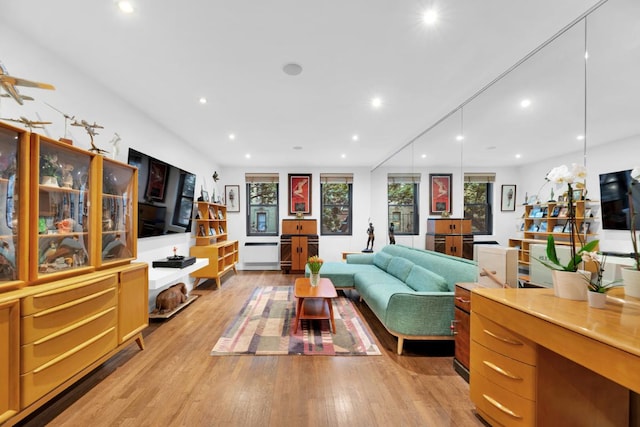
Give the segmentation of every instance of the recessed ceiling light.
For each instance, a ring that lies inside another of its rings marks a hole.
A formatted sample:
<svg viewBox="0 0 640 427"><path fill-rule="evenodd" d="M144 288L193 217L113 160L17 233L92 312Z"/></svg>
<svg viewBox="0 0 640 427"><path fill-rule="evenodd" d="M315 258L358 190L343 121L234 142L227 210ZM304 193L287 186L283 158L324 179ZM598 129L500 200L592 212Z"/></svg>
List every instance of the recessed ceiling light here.
<svg viewBox="0 0 640 427"><path fill-rule="evenodd" d="M228 137L230 140L234 140L236 139L236 135L234 133L230 133L228 136Z"/></svg>
<svg viewBox="0 0 640 427"><path fill-rule="evenodd" d="M207 103L207 99L205 97L201 97L200 96L199 101L201 104L205 104Z"/></svg>
<svg viewBox="0 0 640 427"><path fill-rule="evenodd" d="M374 108L380 108L382 105L382 99L379 97L373 97L371 101L371 106Z"/></svg>
<svg viewBox="0 0 640 427"><path fill-rule="evenodd" d="M422 159L423 157L423 159L427 157L427 155L426 154L422 154L421 157Z"/></svg>
<svg viewBox="0 0 640 427"><path fill-rule="evenodd" d="M129 1L121 0L117 2L117 4L121 12L128 14L130 14L134 12L134 8L131 2Z"/></svg>
<svg viewBox="0 0 640 427"><path fill-rule="evenodd" d="M527 98L525 98L520 102L520 106L523 108L528 108L531 104L531 100Z"/></svg>
<svg viewBox="0 0 640 427"><path fill-rule="evenodd" d="M248 154L245 154L245 158L250 159L248 158L252 158L251 157L250 153L246 153Z"/></svg>
<svg viewBox="0 0 640 427"><path fill-rule="evenodd" d="M464 140L464 136L462 134L458 134L460 135L457 135L455 139L457 140L455 141L460 141Z"/></svg>
<svg viewBox="0 0 640 427"><path fill-rule="evenodd" d="M301 150L304 148L301 146L293 146L293 150Z"/></svg>
<svg viewBox="0 0 640 427"><path fill-rule="evenodd" d="M292 76L296 76L300 74L303 70L303 69L300 64L294 63L288 63L283 66L283 72L288 75Z"/></svg>
<svg viewBox="0 0 640 427"><path fill-rule="evenodd" d="M515 157L516 158L518 159L521 158L521 154L516 154Z"/></svg>
<svg viewBox="0 0 640 427"><path fill-rule="evenodd" d="M354 141L358 141L359 139L359 135L355 134L352 136L352 140Z"/></svg>
<svg viewBox="0 0 640 427"><path fill-rule="evenodd" d="M346 154L342 153L344 154L341 154L341 158L344 158L342 159L346 158Z"/></svg>
<svg viewBox="0 0 640 427"><path fill-rule="evenodd" d="M438 14L437 10L433 9L429 9L422 14L423 22L428 25L432 25L436 23L438 19Z"/></svg>
<svg viewBox="0 0 640 427"><path fill-rule="evenodd" d="M585 136L583 135L579 135L575 138L580 141L581 141L585 139Z"/></svg>

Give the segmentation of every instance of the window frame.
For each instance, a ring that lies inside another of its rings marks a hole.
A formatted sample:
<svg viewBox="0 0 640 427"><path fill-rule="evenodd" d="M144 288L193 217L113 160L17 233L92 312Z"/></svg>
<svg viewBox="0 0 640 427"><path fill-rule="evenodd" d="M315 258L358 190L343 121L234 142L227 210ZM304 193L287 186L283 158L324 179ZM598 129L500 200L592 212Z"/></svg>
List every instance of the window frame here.
<svg viewBox="0 0 640 427"><path fill-rule="evenodd" d="M320 231L321 235L334 236L352 236L353 234L352 220L353 206L353 182L321 182L320 187L320 196L321 200L320 213ZM348 185L348 199L347 204L331 204L327 206L339 206L346 207L348 211L346 224L347 228L347 232L337 232L325 231L324 225L325 221L324 210L327 205L325 202L325 185Z"/></svg>
<svg viewBox="0 0 640 427"><path fill-rule="evenodd" d="M465 180L463 189L464 219L470 219L472 223L472 235L493 235L493 225L494 219L493 206L494 182L477 182ZM486 202L482 203L467 203L466 192L466 186L469 184L481 185L485 186L485 190ZM474 229L474 217L468 216L468 207L484 207L485 214L483 223L484 225L484 229L478 231Z"/></svg>
<svg viewBox="0 0 640 427"><path fill-rule="evenodd" d="M245 187L247 196L246 205L247 209L246 222L246 236L250 237L265 236L279 236L279 204L280 186L278 181L255 181L247 181ZM251 186L258 184L268 184L275 185L275 204L259 204L253 205L251 202ZM251 223L252 219L255 218L257 223L258 214L264 213L268 215L260 216L267 225L269 211L273 211L275 218L275 230L272 232L267 231L263 232L252 230Z"/></svg>
<svg viewBox="0 0 640 427"><path fill-rule="evenodd" d="M415 235L419 235L420 222L419 217L419 204L420 182L404 180L400 179L396 180L394 178L388 177L387 184L387 223L389 224L393 221L395 226L394 235L396 236L409 235L407 236ZM413 186L413 205L403 204L391 204L389 198L389 190L391 185L409 185ZM412 231L404 231L401 226L401 224L396 224L394 213L400 213L400 222L402 222L402 212L394 211L390 211L394 207L409 207L410 205L413 209L412 220Z"/></svg>

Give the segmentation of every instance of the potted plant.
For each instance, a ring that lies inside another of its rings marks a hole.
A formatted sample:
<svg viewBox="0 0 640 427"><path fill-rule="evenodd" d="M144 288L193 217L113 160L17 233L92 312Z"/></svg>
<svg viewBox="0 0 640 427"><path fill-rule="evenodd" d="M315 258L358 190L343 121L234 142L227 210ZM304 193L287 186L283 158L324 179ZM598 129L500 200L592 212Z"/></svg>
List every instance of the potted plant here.
<svg viewBox="0 0 640 427"><path fill-rule="evenodd" d="M54 186L58 187L58 181L57 176L61 168L58 162L58 158L56 154L42 154L40 157L40 170L41 184L44 185Z"/></svg>
<svg viewBox="0 0 640 427"><path fill-rule="evenodd" d="M634 196L640 199L640 193L637 186L640 184L640 167L635 167L631 172L631 180L628 193L629 215L630 231L633 250L632 255L634 261L633 266L622 269L622 274L625 290L625 295L640 298L640 254L638 251L638 237L636 229L636 215L634 201Z"/></svg>
<svg viewBox="0 0 640 427"><path fill-rule="evenodd" d="M310 272L310 282L311 286L317 286L319 282L320 277L319 273L321 268L323 264L323 260L316 255L308 258L308 264Z"/></svg>
<svg viewBox="0 0 640 427"><path fill-rule="evenodd" d="M605 270L606 259L603 255L602 259L597 252L582 252L582 258L583 262L588 263L590 262L594 264L596 268L596 272L592 273L591 278L587 279L588 299L590 306L596 308L604 308L606 301L606 293L615 287L618 286L620 281L615 281L608 283L604 283L603 278L603 274Z"/></svg>
<svg viewBox="0 0 640 427"><path fill-rule="evenodd" d="M567 185L567 206L568 210L567 219L569 226L569 244L571 256L567 264L562 264L558 258L554 235L548 234L546 251L547 259L536 259L544 265L552 270L555 295L562 298L587 300L586 290L583 284L584 277L589 277L589 272L579 272L579 267L582 263L582 253L591 252L597 247L599 240L594 240L585 243L577 230L576 217L573 196L574 187L578 189L584 189L584 184L577 180L586 178L586 168L573 163L571 168L562 165L552 169L547 175L545 179L559 187ZM580 244L580 248L576 250L576 240Z"/></svg>

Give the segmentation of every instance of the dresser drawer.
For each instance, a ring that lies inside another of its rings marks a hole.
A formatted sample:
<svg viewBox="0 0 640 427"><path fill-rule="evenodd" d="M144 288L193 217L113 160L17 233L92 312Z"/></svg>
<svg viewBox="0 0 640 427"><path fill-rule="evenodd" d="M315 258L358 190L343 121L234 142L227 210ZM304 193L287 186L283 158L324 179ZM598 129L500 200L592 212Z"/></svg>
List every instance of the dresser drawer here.
<svg viewBox="0 0 640 427"><path fill-rule="evenodd" d="M482 316L475 312L471 313L471 339L507 357L535 366L536 364L536 344L514 333L508 329Z"/></svg>
<svg viewBox="0 0 640 427"><path fill-rule="evenodd" d="M482 415L488 415L490 421L494 421L505 426L535 426L536 421L535 416L535 402L519 396L515 394L510 390L505 389L490 381L482 375L475 371L472 371L470 379L470 392L472 401L475 403L477 411Z"/></svg>
<svg viewBox="0 0 640 427"><path fill-rule="evenodd" d="M21 402L23 407L27 406L87 367L116 347L117 339L116 328L114 327L94 337L81 345L74 348L34 370L21 375Z"/></svg>
<svg viewBox="0 0 640 427"><path fill-rule="evenodd" d="M117 276L113 274L111 275L94 277L93 279L88 280L53 289L26 297L22 299L21 314L23 316L32 314L78 300L109 288L115 288L117 285Z"/></svg>
<svg viewBox="0 0 640 427"><path fill-rule="evenodd" d="M520 396L532 401L536 401L536 367L527 364L502 355L489 349L474 341L471 344L471 369L472 375L480 374L490 381Z"/></svg>
<svg viewBox="0 0 640 427"><path fill-rule="evenodd" d="M455 286L455 307L459 308L468 313L470 313L471 307L471 291L463 288L459 286Z"/></svg>
<svg viewBox="0 0 640 427"><path fill-rule="evenodd" d="M57 332L22 346L21 359L21 372L23 373L31 371L70 351L75 348L81 346L97 336L108 330L116 327L117 311L115 307L112 307L87 318Z"/></svg>
<svg viewBox="0 0 640 427"><path fill-rule="evenodd" d="M86 295L81 298L64 303L22 318L22 345L27 344L51 335L56 334L76 324L108 309L116 307L117 301L117 288L111 287Z"/></svg>

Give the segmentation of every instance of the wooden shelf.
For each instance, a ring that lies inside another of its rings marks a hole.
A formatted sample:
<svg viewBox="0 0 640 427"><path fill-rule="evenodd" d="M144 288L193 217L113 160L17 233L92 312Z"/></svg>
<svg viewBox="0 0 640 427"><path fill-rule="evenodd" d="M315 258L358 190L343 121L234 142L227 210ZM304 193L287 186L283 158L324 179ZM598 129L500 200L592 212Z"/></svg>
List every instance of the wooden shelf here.
<svg viewBox="0 0 640 427"><path fill-rule="evenodd" d="M160 319L165 320L172 317L184 308L189 305L197 299L200 295L189 295L187 299L184 303L180 304L173 310L169 312L163 313L149 313L149 319Z"/></svg>

